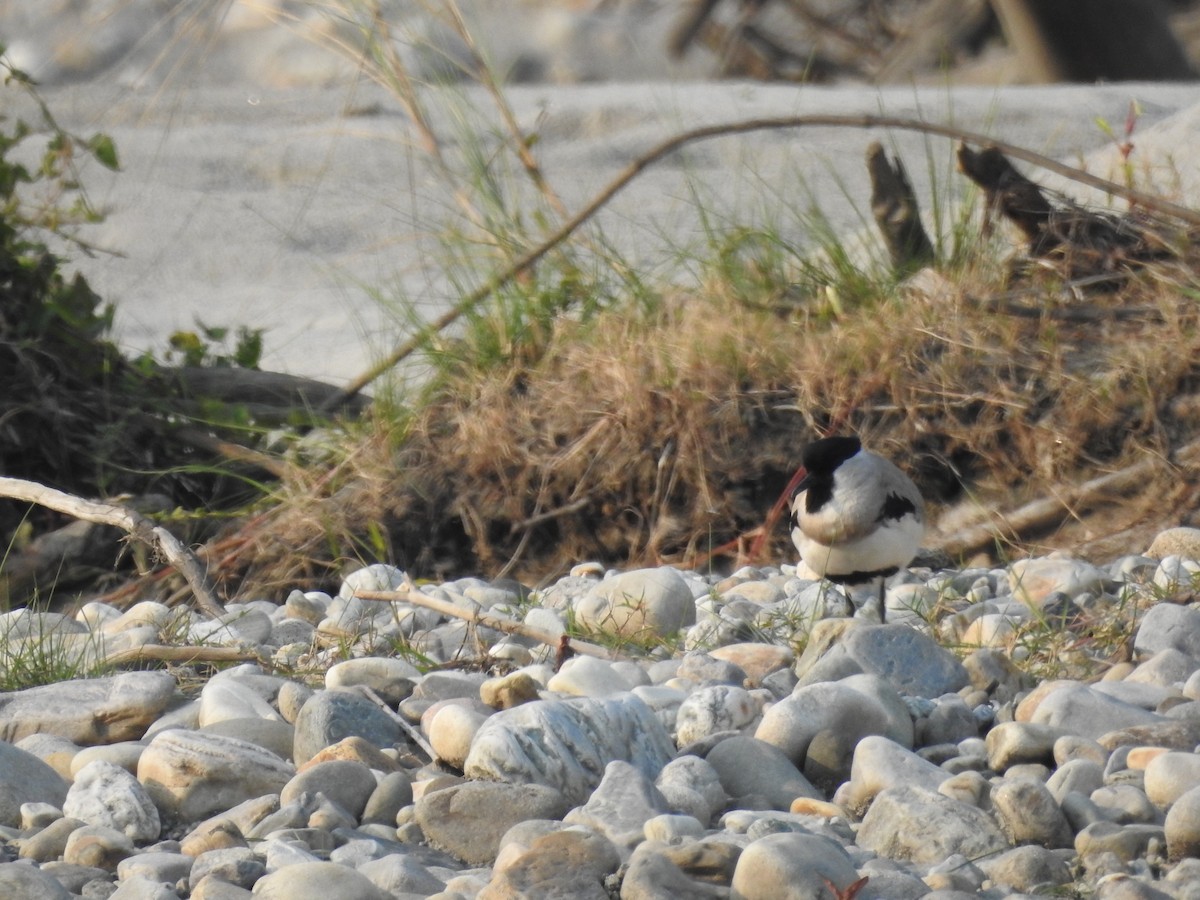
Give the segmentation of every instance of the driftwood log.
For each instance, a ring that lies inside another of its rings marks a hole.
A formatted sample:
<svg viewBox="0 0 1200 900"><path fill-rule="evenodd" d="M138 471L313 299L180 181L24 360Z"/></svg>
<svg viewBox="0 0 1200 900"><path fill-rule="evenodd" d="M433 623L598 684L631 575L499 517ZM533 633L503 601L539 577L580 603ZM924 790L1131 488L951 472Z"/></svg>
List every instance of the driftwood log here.
<svg viewBox="0 0 1200 900"><path fill-rule="evenodd" d="M1052 527L1070 514L1138 490L1153 476L1171 465L1194 467L1200 464L1200 441L1194 441L1176 450L1170 459L1157 455L1149 455L1134 464L1076 485L1062 485L1050 496L1036 500L1009 512L984 512L982 521L931 541L931 548L941 550L953 557L962 557L995 548L997 544L1016 542L1024 536Z"/></svg>
<svg viewBox="0 0 1200 900"><path fill-rule="evenodd" d="M1064 200L1053 202L1039 186L1020 172L998 148L991 146L976 150L961 142L957 152L959 170L983 189L987 215L999 214L1012 223L1024 236L1030 257L1060 263L1063 276L1074 280L1090 278L1100 284L1104 274L1115 275L1135 266L1171 255L1170 233L1160 221L1137 209L1121 216L1084 208Z"/></svg>
<svg viewBox="0 0 1200 900"><path fill-rule="evenodd" d="M340 393L338 388L321 381L282 373L236 367L197 366L158 369L158 374L176 388L181 396L200 398L244 406L272 421L286 421L289 416L318 409ZM343 413L360 414L369 404L369 398L363 396L339 407Z"/></svg>
<svg viewBox="0 0 1200 900"><path fill-rule="evenodd" d="M872 213L885 241L893 267L898 273L910 272L933 263L935 259L935 251L921 221L920 208L903 163L898 156L891 159L878 141L870 143L867 152L867 166L872 188L870 202Z"/></svg>
<svg viewBox="0 0 1200 900"><path fill-rule="evenodd" d="M191 589L197 604L209 615L218 617L224 614L224 610L202 564L173 534L138 511L119 504L87 500L34 482L0 476L0 497L37 504L84 521L119 528L140 542L160 551L167 562L183 576Z"/></svg>

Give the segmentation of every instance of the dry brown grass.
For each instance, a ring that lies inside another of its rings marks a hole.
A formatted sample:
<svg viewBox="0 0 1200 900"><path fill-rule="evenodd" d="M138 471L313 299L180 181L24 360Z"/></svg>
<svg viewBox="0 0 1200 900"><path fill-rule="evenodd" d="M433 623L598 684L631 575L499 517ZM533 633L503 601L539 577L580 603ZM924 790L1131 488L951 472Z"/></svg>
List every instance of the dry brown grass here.
<svg viewBox="0 0 1200 900"><path fill-rule="evenodd" d="M1117 291L1074 298L1051 277L1036 276L1008 287L994 264L944 278L926 273L908 287L885 289L836 313L819 289L790 307L772 310L742 302L718 283L701 293L673 294L650 314L614 306L583 322L563 316L541 334L537 352L522 354L502 370L463 370L449 379L400 440L376 431L316 491L301 489L271 516L270 541L243 572L255 581L286 582L297 558L328 561L304 566L304 577L319 582L340 557L371 556L366 523L380 522L390 556L422 575L509 574L531 583L557 576L575 562L594 558L619 567L658 563L729 568L744 555L796 466L801 445L826 430L853 431L911 472L931 504L934 521L954 507L1002 510L1150 454L1166 454L1200 432L1191 397L1198 385L1198 285L1194 267L1170 262L1131 276ZM1072 517L1007 552L1060 547L1092 556L1143 549L1132 535L1188 520L1196 503L1196 472L1168 470L1142 493ZM762 561L788 561L795 556L782 523L763 546Z"/></svg>

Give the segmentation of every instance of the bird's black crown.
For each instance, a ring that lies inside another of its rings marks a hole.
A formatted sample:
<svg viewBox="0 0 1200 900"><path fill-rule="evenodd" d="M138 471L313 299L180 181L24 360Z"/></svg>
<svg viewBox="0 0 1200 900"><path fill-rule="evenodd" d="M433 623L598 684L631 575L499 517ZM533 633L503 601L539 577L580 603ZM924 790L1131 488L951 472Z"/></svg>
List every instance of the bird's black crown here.
<svg viewBox="0 0 1200 900"><path fill-rule="evenodd" d="M805 469L811 473L824 474L831 473L842 463L853 456L861 450L861 441L856 436L836 436L818 440L807 445L802 452L802 461Z"/></svg>

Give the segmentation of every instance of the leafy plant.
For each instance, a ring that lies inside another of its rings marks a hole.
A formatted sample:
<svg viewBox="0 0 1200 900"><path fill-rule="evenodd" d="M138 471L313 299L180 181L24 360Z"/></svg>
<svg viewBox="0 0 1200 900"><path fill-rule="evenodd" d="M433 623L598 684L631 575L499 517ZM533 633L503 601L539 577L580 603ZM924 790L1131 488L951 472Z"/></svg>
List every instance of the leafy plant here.
<svg viewBox="0 0 1200 900"><path fill-rule="evenodd" d="M197 318L195 331L176 331L170 335L167 349L164 354L164 363L177 363L188 366L207 366L221 368L237 367L257 370L262 360L264 329L253 329L246 326L229 327L208 325Z"/></svg>
<svg viewBox="0 0 1200 900"><path fill-rule="evenodd" d="M85 154L110 169L118 166L116 150L107 135L77 136L61 128L37 93L30 78L5 60L0 46L0 70L4 72L3 87L35 112L35 124L0 112L0 293L6 300L0 308L0 369L10 373L0 400L0 469L9 475L40 478L62 484L106 480L96 471L95 448L104 438L97 421L121 417L120 410L129 404L117 399L123 367L121 356L108 338L114 310L97 295L79 274L70 279L63 271L63 261L50 247L55 242L88 249L78 237L78 228L101 218L80 185L77 162Z"/></svg>

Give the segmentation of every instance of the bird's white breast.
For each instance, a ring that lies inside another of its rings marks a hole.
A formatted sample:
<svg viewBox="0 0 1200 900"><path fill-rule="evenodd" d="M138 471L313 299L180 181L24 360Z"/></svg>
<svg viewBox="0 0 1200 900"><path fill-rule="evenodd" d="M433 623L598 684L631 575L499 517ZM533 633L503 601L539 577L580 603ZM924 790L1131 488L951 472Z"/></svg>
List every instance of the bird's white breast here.
<svg viewBox="0 0 1200 900"><path fill-rule="evenodd" d="M792 536L804 563L818 575L881 571L906 566L919 549L925 527L911 515L881 525L869 533L853 540L827 543L811 537L798 527L793 530Z"/></svg>
<svg viewBox="0 0 1200 900"><path fill-rule="evenodd" d="M820 508L811 512L807 509L806 494L798 495L793 506L797 523L792 536L804 562L818 575L881 571L907 565L919 549L924 533L924 511L922 498L911 480L889 461L864 451L845 461L834 472L832 494ZM911 503L912 511L897 518L883 516L889 494Z"/></svg>

